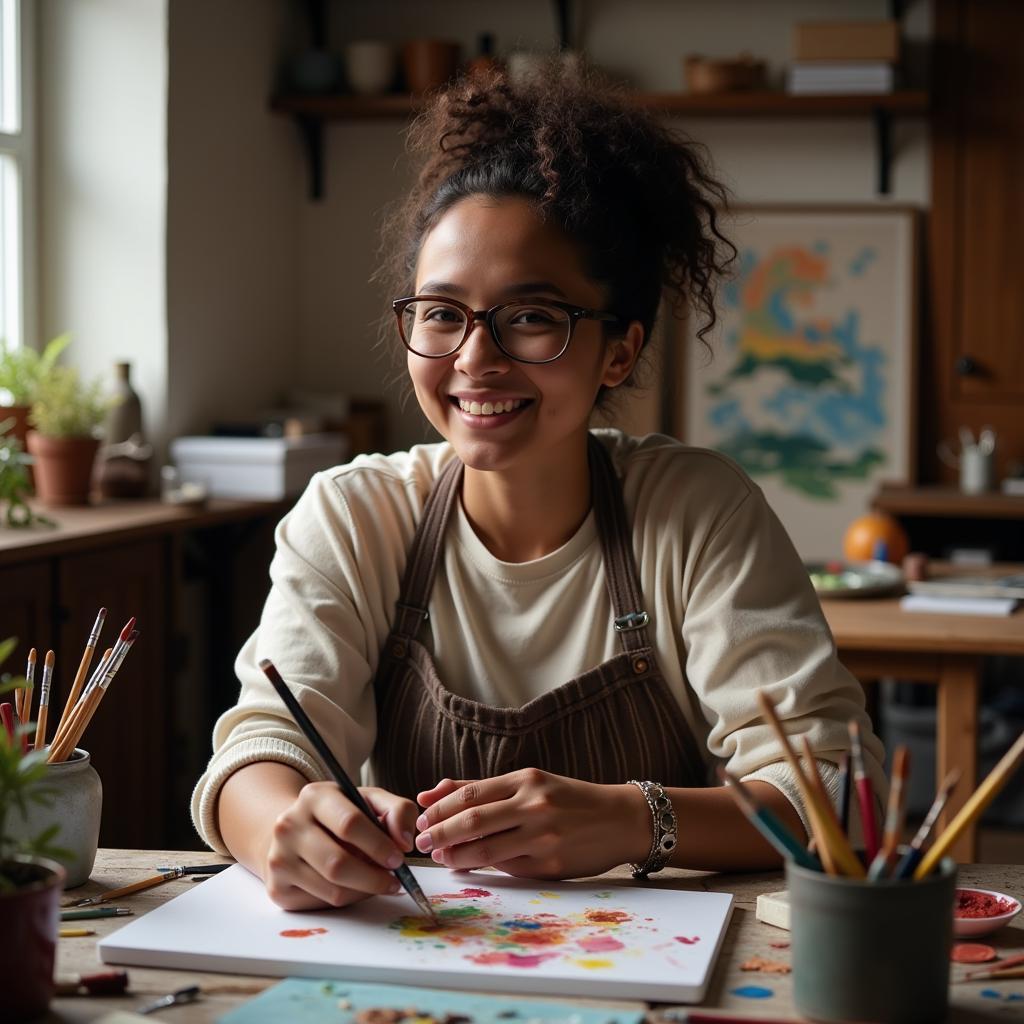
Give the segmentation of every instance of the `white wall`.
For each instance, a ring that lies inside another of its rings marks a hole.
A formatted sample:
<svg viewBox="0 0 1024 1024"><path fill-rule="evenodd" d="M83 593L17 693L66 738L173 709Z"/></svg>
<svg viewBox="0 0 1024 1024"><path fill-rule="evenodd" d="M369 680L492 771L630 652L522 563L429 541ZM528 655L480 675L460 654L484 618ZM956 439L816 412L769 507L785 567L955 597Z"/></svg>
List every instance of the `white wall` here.
<svg viewBox="0 0 1024 1024"><path fill-rule="evenodd" d="M40 187L40 322L43 339L68 330L74 334L69 359L89 375L100 374L113 383L112 363L126 358L134 364L136 385L146 400L147 421L158 428L165 420L167 340L164 292L167 72L166 0L40 0L38 8L39 54L38 67Z"/></svg>
<svg viewBox="0 0 1024 1024"><path fill-rule="evenodd" d="M310 203L302 148L293 124L266 109L281 49L298 45L301 6L275 0L40 0L42 227L41 305L44 334L75 331L75 359L107 374L114 358L131 358L155 437L205 429L213 418L240 417L268 405L285 386L381 395L388 369L374 350L376 321L390 298L368 282L376 263L378 214L408 183L401 121L331 123L326 129L325 200ZM721 175L740 201L897 202L928 204L928 135L923 121L897 121L892 196L876 197L874 131L869 120L735 120L672 121L709 146ZM646 89L678 89L684 54L731 55L745 49L768 60L777 78L790 55L792 24L799 19L885 17L886 0L582 0L577 3L577 42L595 63ZM358 38L403 39L427 34L458 39L468 56L480 31L494 31L500 52L554 46L555 26L551 0L523 0L515 4L469 0L345 2L329 4L333 47ZM415 408L400 409L398 391L389 392L396 448L429 436ZM925 0L916 0L907 19L908 34L920 40L930 34Z"/></svg>

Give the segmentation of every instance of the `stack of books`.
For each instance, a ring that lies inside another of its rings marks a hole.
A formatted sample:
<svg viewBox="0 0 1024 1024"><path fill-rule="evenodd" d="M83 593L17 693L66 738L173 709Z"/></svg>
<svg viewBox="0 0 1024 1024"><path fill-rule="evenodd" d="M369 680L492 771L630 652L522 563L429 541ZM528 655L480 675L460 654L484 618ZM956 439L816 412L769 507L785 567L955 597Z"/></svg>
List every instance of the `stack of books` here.
<svg viewBox="0 0 1024 1024"><path fill-rule="evenodd" d="M962 614L991 615L1010 615L1024 597L1024 574L998 576L952 576L929 580L907 582L910 593L900 600L903 610Z"/></svg>
<svg viewBox="0 0 1024 1024"><path fill-rule="evenodd" d="M900 42L898 22L891 20L844 22L805 22L796 24L794 45L795 59L788 69L787 88L791 94L876 94L892 92L895 87Z"/></svg>

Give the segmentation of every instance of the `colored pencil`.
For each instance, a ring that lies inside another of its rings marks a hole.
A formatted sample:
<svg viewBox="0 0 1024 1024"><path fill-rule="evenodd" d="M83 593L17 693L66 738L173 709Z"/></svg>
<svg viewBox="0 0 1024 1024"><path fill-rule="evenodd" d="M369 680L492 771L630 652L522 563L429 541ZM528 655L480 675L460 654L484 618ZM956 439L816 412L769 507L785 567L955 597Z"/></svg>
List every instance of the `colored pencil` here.
<svg viewBox="0 0 1024 1024"><path fill-rule="evenodd" d="M86 937L91 936L96 934L95 930L82 928L60 928L58 934L60 938Z"/></svg>
<svg viewBox="0 0 1024 1024"><path fill-rule="evenodd" d="M727 786L729 792L750 822L773 847L786 859L791 859L799 865L812 870L821 871L822 866L819 860L811 855L771 809L759 803L742 782L720 766L718 770L719 777Z"/></svg>
<svg viewBox="0 0 1024 1024"><path fill-rule="evenodd" d="M79 698L84 681L89 669L107 613L106 608L101 608L98 613L92 629L90 633L70 692L58 725L57 734L61 731L74 708Z"/></svg>
<svg viewBox="0 0 1024 1024"><path fill-rule="evenodd" d="M973 822L996 796L1024 758L1024 731L1018 738L956 815L950 825L943 831L915 869L913 877L917 880L924 878L930 873L968 825Z"/></svg>
<svg viewBox="0 0 1024 1024"><path fill-rule="evenodd" d="M50 649L45 657L40 690L39 711L34 743L34 750L42 750L45 744L45 736L47 724L48 711L55 657L54 652Z"/></svg>
<svg viewBox="0 0 1024 1024"><path fill-rule="evenodd" d="M843 873L859 878L864 877L864 869L853 852L845 835L840 832L826 807L822 806L817 794L806 777L776 712L773 701L766 691L762 690L757 695L763 715L777 736L788 764L797 782L817 840L817 852L830 875Z"/></svg>
<svg viewBox="0 0 1024 1024"><path fill-rule="evenodd" d="M910 847L904 854L893 874L896 879L906 879L910 877L923 856L925 845L941 813L960 778L960 768L954 768L947 775L921 825L911 842Z"/></svg>
<svg viewBox="0 0 1024 1024"><path fill-rule="evenodd" d="M14 706L9 702L0 703L0 718L10 743L13 743L15 738L15 727Z"/></svg>
<svg viewBox="0 0 1024 1024"><path fill-rule="evenodd" d="M90 897L79 900L71 904L72 907L89 907L104 903L110 900L133 894L182 877L184 873L177 869L142 879L131 884Z"/></svg>
<svg viewBox="0 0 1024 1024"><path fill-rule="evenodd" d="M866 852L869 864L874 859L880 848L877 819L875 809L873 788L865 767L861 742L859 723L855 720L849 720L848 727L851 744L851 761L853 769L854 783L858 799Z"/></svg>
<svg viewBox="0 0 1024 1024"><path fill-rule="evenodd" d="M868 874L869 880L878 880L890 874L896 862L897 850L905 819L905 803L906 783L909 770L909 752L906 745L899 745L895 752L886 813L883 843L879 852L870 863Z"/></svg>
<svg viewBox="0 0 1024 1024"><path fill-rule="evenodd" d="M60 920L64 922L97 919L132 915L133 910L123 907L94 907L89 909L63 909L60 914Z"/></svg>
<svg viewBox="0 0 1024 1024"><path fill-rule="evenodd" d="M839 784L840 788L840 794L838 814L840 826L845 835L849 836L849 813L851 790L850 756L848 751L844 751L839 764L840 778Z"/></svg>
<svg viewBox="0 0 1024 1024"><path fill-rule="evenodd" d="M262 659L258 665L274 687L301 730L316 750L345 796L377 827L387 835L387 830L367 804L358 789L352 782L312 722L303 710L272 662L268 659ZM392 872L401 884L423 912L435 922L437 918L433 908L405 861Z"/></svg>

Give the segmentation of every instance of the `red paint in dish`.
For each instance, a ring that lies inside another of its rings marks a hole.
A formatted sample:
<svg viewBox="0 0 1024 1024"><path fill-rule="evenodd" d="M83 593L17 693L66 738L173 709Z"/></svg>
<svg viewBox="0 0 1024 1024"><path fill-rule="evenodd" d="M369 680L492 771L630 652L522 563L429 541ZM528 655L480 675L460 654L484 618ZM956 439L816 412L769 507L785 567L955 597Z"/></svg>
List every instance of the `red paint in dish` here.
<svg viewBox="0 0 1024 1024"><path fill-rule="evenodd" d="M994 917L1013 912L1017 906L1015 902L980 891L967 889L956 889L956 900L955 917L969 919Z"/></svg>

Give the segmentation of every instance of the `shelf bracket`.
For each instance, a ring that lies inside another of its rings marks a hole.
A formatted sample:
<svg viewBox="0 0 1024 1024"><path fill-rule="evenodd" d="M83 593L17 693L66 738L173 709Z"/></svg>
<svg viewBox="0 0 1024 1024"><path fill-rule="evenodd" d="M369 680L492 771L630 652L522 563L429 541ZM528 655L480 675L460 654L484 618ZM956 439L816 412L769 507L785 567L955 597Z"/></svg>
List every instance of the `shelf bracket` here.
<svg viewBox="0 0 1024 1024"><path fill-rule="evenodd" d="M314 117L300 116L295 119L303 141L309 172L309 197L311 201L320 201L323 197L323 165L324 161L323 146L323 135L324 127L322 119Z"/></svg>
<svg viewBox="0 0 1024 1024"><path fill-rule="evenodd" d="M877 177L877 192L881 195L889 195L891 186L892 140L892 118L889 111L876 107L873 111L876 141Z"/></svg>

